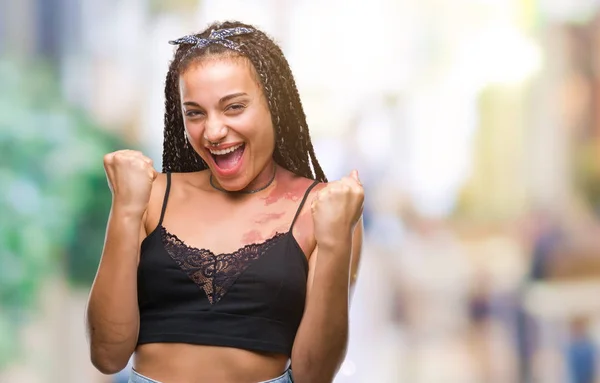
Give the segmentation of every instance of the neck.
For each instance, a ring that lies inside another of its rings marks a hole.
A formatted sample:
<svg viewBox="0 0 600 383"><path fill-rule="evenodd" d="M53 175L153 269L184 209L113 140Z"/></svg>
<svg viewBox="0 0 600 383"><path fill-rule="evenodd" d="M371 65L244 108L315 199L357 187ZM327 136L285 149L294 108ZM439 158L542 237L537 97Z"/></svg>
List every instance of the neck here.
<svg viewBox="0 0 600 383"><path fill-rule="evenodd" d="M225 190L211 174L210 179L211 186L219 191L231 194L250 194L258 192L268 188L274 181L277 167L274 161L271 161L258 175L255 179L250 182L246 187L240 190L236 191L231 191Z"/></svg>

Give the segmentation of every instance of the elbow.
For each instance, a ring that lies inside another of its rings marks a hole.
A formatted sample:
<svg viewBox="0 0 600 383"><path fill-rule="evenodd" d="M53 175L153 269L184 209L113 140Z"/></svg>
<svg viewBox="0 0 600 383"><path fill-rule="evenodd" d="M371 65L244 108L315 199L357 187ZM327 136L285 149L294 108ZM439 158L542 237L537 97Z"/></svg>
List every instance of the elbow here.
<svg viewBox="0 0 600 383"><path fill-rule="evenodd" d="M128 360L122 361L124 360L115 360L111 358L104 358L92 355L91 360L92 364L97 370L103 374L110 375L115 374L119 372L124 369L127 365Z"/></svg>
<svg viewBox="0 0 600 383"><path fill-rule="evenodd" d="M299 383L329 383L333 381L345 358L346 352L346 341L337 346L327 350L322 350L325 352L315 352L315 348L294 348L292 352L292 365L294 382Z"/></svg>
<svg viewBox="0 0 600 383"><path fill-rule="evenodd" d="M131 354L127 355L118 355L118 352L108 352L104 350L93 350L92 348L90 358L91 356L91 362L96 369L103 374L110 375L118 373L126 367L129 361Z"/></svg>
<svg viewBox="0 0 600 383"><path fill-rule="evenodd" d="M324 363L308 353L307 355L296 355L292 357L292 372L295 383L328 383L332 382L338 369L330 363Z"/></svg>
<svg viewBox="0 0 600 383"><path fill-rule="evenodd" d="M313 358L309 352L303 352L296 347L292 351L291 362L293 377L295 382L301 383L310 381L311 375L311 371L314 375L318 366L319 365L314 363L316 358Z"/></svg>
<svg viewBox="0 0 600 383"><path fill-rule="evenodd" d="M130 359L136 348L137 341L137 337L128 337L122 336L118 338L112 337L102 337L90 330L88 333L88 340L90 356L90 360L93 366L100 372L107 375L115 374L126 368Z"/></svg>

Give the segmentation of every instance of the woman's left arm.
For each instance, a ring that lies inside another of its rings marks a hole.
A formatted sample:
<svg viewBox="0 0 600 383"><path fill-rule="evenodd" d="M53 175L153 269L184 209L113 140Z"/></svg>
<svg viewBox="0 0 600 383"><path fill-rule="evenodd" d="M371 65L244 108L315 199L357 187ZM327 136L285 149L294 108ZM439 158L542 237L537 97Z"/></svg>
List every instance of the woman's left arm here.
<svg viewBox="0 0 600 383"><path fill-rule="evenodd" d="M362 244L362 215L363 192L357 174L352 176L329 185L319 193L313 206L313 215L317 245L310 258L306 305L304 315L296 336L292 353L292 363L295 383L331 383L345 357L348 338L348 317L350 296L357 274Z"/></svg>

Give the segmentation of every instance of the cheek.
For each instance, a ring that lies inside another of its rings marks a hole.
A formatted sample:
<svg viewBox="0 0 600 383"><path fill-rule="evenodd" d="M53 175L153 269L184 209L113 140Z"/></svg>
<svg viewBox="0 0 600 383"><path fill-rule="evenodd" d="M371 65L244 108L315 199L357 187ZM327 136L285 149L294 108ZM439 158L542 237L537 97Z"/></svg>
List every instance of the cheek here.
<svg viewBox="0 0 600 383"><path fill-rule="evenodd" d="M260 132L259 141L261 145L261 148L265 151L273 152L275 145L275 132L273 127L270 121L263 123Z"/></svg>
<svg viewBox="0 0 600 383"><path fill-rule="evenodd" d="M237 124L231 124L231 127L247 139L249 139L252 143L252 147L259 148L261 152L268 150L273 150L274 146L274 138L275 134L270 115L264 116L263 112L262 113L248 114L243 120L239 120Z"/></svg>
<svg viewBox="0 0 600 383"><path fill-rule="evenodd" d="M186 121L185 123L184 121L184 127L186 134L191 142L195 142L197 143L201 142L202 137L203 133L203 124Z"/></svg>
<svg viewBox="0 0 600 383"><path fill-rule="evenodd" d="M184 122L185 133L187 137L189 144L206 162L203 152L201 149L202 144L203 128L202 124L194 123Z"/></svg>
<svg viewBox="0 0 600 383"><path fill-rule="evenodd" d="M275 144L275 130L270 113L269 114L268 110L261 114L260 125L262 127L261 132L261 141L264 147L270 149L271 151L274 150Z"/></svg>

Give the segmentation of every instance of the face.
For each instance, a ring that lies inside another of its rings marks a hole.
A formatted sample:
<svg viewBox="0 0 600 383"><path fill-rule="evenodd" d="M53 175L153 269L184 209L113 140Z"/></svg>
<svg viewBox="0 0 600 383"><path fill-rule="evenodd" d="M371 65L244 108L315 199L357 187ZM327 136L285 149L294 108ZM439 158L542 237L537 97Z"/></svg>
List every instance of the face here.
<svg viewBox="0 0 600 383"><path fill-rule="evenodd" d="M179 86L185 130L191 145L203 159L222 188L232 191L242 190L250 185L263 175L270 172L274 148L274 131L268 104L261 87L257 81L252 66L245 58L210 58L197 63L193 63L179 76Z"/></svg>

